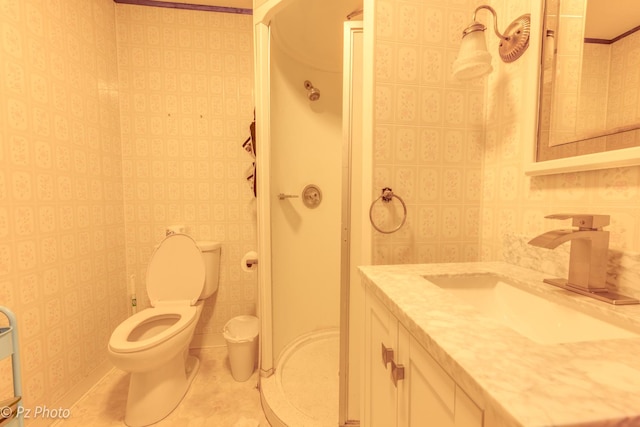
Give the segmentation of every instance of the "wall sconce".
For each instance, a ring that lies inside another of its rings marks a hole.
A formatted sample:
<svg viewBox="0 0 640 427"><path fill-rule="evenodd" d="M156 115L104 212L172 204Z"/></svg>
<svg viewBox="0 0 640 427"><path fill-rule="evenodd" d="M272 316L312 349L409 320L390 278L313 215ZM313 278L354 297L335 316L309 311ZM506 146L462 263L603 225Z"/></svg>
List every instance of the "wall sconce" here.
<svg viewBox="0 0 640 427"><path fill-rule="evenodd" d="M499 53L503 61L509 63L518 59L526 50L529 44L530 26L530 14L526 14L519 17L510 24L505 31L504 35L498 31L497 22L497 14L491 6L481 5L474 11L472 23L464 29L459 54L452 67L454 76L460 80L468 80L486 75L492 71L491 56L487 49L484 33L486 27L476 20L476 14L481 9L486 9L493 13L495 34L500 38Z"/></svg>

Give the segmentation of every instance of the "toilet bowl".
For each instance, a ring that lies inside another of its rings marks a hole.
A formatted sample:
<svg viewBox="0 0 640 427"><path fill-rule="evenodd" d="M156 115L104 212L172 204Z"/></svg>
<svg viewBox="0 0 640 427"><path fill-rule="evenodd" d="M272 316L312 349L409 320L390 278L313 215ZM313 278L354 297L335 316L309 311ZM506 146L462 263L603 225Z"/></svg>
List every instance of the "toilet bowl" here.
<svg viewBox="0 0 640 427"><path fill-rule="evenodd" d="M124 321L113 331L108 344L108 355L113 364L120 369L131 373L124 423L132 427L145 426L161 420L174 410L181 401L198 370L199 362L196 357L188 354L188 348L203 307L203 301L217 290L218 284L220 253L220 244L215 242L196 242L186 234L173 234L166 237L155 250L147 268L146 286L152 307L138 312Z"/></svg>

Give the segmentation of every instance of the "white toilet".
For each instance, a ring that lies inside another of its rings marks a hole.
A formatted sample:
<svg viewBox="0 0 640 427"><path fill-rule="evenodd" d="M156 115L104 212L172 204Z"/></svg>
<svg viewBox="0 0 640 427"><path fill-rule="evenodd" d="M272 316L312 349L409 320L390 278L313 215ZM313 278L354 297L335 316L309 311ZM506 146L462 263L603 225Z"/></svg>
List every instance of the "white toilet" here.
<svg viewBox="0 0 640 427"><path fill-rule="evenodd" d="M125 423L131 427L144 426L155 423L164 418L176 408L184 396L199 367L199 360L194 356L188 354L188 348L203 307L203 301L218 290L221 244L216 242L197 242L185 234L170 234L159 244L152 255L147 269L146 286L152 307L138 312L124 321L113 331L108 344L109 358L116 367L131 373L125 418Z"/></svg>

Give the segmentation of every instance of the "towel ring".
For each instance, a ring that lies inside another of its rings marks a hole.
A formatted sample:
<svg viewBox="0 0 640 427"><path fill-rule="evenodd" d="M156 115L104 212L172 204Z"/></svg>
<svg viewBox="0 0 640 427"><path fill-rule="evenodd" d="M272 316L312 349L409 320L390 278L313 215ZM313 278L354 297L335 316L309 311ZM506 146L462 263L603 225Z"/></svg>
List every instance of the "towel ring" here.
<svg viewBox="0 0 640 427"><path fill-rule="evenodd" d="M369 215L370 221L375 230L381 233L385 234L389 234L393 233L397 231L405 224L407 217L407 208L405 203L402 198L394 194L391 188L387 187L382 189L382 194L375 200L372 203L369 210ZM374 222L372 213L374 205L378 200L382 200L383 203L387 203L391 202L394 197L399 200L402 205L403 209L403 218L400 224L394 228L390 230L383 230L378 227Z"/></svg>

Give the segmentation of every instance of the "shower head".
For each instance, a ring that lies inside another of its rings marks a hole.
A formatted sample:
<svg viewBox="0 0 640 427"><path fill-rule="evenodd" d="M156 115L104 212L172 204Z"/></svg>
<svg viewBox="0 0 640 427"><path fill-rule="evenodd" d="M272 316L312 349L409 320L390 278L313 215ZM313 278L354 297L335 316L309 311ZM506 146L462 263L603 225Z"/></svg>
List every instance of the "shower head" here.
<svg viewBox="0 0 640 427"><path fill-rule="evenodd" d="M307 89L307 96L310 101L317 101L320 97L320 93L319 89L315 88L309 80L305 80L304 85L305 89Z"/></svg>
<svg viewBox="0 0 640 427"><path fill-rule="evenodd" d="M320 97L320 92L317 88L313 88L309 90L308 95L307 95L310 101L317 101Z"/></svg>

